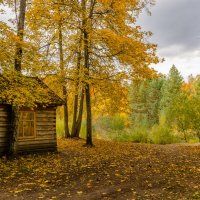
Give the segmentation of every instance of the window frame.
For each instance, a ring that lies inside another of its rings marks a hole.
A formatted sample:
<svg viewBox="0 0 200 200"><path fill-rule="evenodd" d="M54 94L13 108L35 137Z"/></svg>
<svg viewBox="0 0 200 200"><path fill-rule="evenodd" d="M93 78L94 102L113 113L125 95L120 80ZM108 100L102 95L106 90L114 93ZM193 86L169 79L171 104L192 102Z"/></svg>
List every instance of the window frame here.
<svg viewBox="0 0 200 200"><path fill-rule="evenodd" d="M20 120L20 116L19 119L18 134L18 136L17 138L20 139L34 139L36 136L36 111L30 110L22 110L18 112L21 113L32 113L34 114L33 119L34 120ZM24 123L22 122L33 122L33 135L29 136L25 136L24 133L24 128L22 124L23 130L23 136L19 136L19 131L20 123Z"/></svg>

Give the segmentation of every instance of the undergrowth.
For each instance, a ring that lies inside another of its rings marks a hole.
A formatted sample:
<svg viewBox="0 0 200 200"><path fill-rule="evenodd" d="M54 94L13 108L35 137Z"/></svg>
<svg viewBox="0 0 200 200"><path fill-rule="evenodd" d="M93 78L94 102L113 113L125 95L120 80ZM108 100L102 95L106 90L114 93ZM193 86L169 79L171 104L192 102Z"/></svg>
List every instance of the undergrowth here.
<svg viewBox="0 0 200 200"><path fill-rule="evenodd" d="M143 122L134 126L127 125L127 119L123 116L117 115L112 117L108 116L104 116L97 119L93 124L93 137L99 139L117 141L129 141L137 143L145 143L160 144L164 144L181 143L185 142L183 137L181 133L178 133L172 129L170 129L165 123L162 119L160 123L155 125L151 127L147 124ZM64 138L64 122L61 118L57 118L56 123L57 138ZM80 137L84 139L86 138L86 122L87 121L83 120L81 129L80 133ZM189 143L198 143L198 138L191 134L190 133L188 140ZM71 121L69 125L71 128Z"/></svg>

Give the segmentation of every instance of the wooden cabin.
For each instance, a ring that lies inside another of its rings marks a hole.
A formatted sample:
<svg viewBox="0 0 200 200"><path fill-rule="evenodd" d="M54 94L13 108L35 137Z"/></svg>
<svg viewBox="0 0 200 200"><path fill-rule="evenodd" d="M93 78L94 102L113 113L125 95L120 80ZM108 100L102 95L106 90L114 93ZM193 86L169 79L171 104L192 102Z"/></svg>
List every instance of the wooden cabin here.
<svg viewBox="0 0 200 200"><path fill-rule="evenodd" d="M12 119L12 107L17 97L18 91L12 96L12 89L17 90L19 89L19 98L25 98L25 95L35 99L35 106L31 107L27 106L21 106L19 109L19 115L18 134L16 140L16 151L17 153L34 151L32 152L45 151L53 151L57 150L56 131L56 107L63 105L63 100L58 96L43 83L40 79L36 78L24 77L22 82L18 80L18 86L14 87L11 82L1 75L0 76L0 90L1 94L4 93L4 99L0 98L0 155L3 155L7 153L9 148L9 137L11 133L12 129L11 121ZM31 92L29 94L23 94L22 86L28 88L25 93ZM37 97L41 91L42 98ZM35 95L35 90L39 91ZM28 86L30 86L30 90L29 90ZM6 95L10 96L7 98ZM8 101L5 99L10 99Z"/></svg>

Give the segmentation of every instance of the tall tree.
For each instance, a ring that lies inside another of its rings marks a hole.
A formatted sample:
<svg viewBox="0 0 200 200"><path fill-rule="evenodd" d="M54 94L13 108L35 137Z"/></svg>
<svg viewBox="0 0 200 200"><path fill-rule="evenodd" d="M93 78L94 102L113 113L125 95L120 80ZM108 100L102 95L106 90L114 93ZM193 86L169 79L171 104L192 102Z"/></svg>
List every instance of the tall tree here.
<svg viewBox="0 0 200 200"><path fill-rule="evenodd" d="M69 0L71 1L63 0L49 1L37 0L33 0L32 9L29 13L30 24L35 22L34 28L42 37L46 36L50 42L45 48L47 53L46 60L50 61L52 65L57 65L58 46L55 39L57 36L57 23L59 18L54 8L58 5L65 7L62 11L63 21L62 27L64 60L65 65L68 65L67 75L71 80L75 80L79 76L79 81L83 88L86 102L87 124L87 145L92 145L92 119L91 96L91 90L97 88L100 82L102 82L106 79L112 81L118 81L131 78L133 76L139 76L143 74L150 74L154 72L148 68L149 64L159 62L155 54L156 45L147 42L146 38L152 34L142 31L140 27L135 24L138 15L143 8L153 1L141 1L124 0L120 1L114 0ZM77 62L77 56L76 52L80 44L81 38L81 58L80 65L81 73L72 73L76 70ZM53 67L52 73L56 74L57 69Z"/></svg>
<svg viewBox="0 0 200 200"><path fill-rule="evenodd" d="M65 138L69 138L70 137L69 126L69 122L68 105L68 99L67 88L67 84L65 79L64 62L63 44L63 32L62 28L63 24L63 19L62 19L60 6L58 4L58 18L59 16L58 25L58 32L59 49L60 67L62 79L62 81L61 81L63 85L62 87L64 100L65 101L64 108L64 124L65 134Z"/></svg>
<svg viewBox="0 0 200 200"><path fill-rule="evenodd" d="M161 90L164 82L166 80L162 77L161 77L154 79L149 82L149 87L146 89L148 89L147 94L147 101L148 115L148 119L150 123L150 125L158 124L159 122L160 107L160 103L162 98L162 94Z"/></svg>
<svg viewBox="0 0 200 200"><path fill-rule="evenodd" d="M120 1L120 3L116 1L102 1L90 0L92 1L82 0L81 3L81 20L82 24L81 29L83 34L84 50L84 63L86 79L85 84L86 100L87 122L87 134L86 145L92 145L92 130L91 103L90 90L91 84L97 84L97 80L102 76L115 76L121 72L121 79L127 75L127 71L130 70L131 74L140 69L147 69L148 63L157 62L157 59L154 53L155 47L154 45L142 43L141 38L145 37L145 33L140 32L137 27L132 28L131 23L135 23L137 12L136 10L141 9L141 2L133 1ZM144 62L142 60L143 56L145 57ZM135 10L135 16L133 13ZM135 35L137 31L138 35Z"/></svg>
<svg viewBox="0 0 200 200"><path fill-rule="evenodd" d="M17 3L15 0L14 5L16 9L16 10L15 10L17 18L16 17L17 27L17 35L15 51L14 64L14 69L15 69L17 73L21 73L22 68L22 64L23 46L24 31L25 23L26 5L26 0L20 0L19 5L19 14L17 13ZM12 155L16 153L16 142L18 133L19 117L19 106L17 105L12 105L12 111L11 115L12 121L12 128L9 137L9 154Z"/></svg>
<svg viewBox="0 0 200 200"><path fill-rule="evenodd" d="M24 31L25 21L26 5L26 0L20 0L19 12L19 16L17 20L17 32L18 40L20 40L16 43L16 47L15 62L15 69L20 72L21 70L22 57L23 51L22 42L23 44Z"/></svg>
<svg viewBox="0 0 200 200"><path fill-rule="evenodd" d="M162 97L160 107L161 111L168 112L170 113L170 109L171 111L175 102L181 92L181 88L183 83L183 79L176 67L173 65L170 70L169 74L166 81L164 83L162 89Z"/></svg>

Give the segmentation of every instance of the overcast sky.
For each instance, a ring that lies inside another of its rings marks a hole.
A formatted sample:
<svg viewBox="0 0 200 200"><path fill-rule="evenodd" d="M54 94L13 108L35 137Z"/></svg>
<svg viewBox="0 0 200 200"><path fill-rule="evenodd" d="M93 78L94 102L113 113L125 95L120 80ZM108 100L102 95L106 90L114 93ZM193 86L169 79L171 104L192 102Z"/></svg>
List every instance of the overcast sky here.
<svg viewBox="0 0 200 200"><path fill-rule="evenodd" d="M158 71L167 74L170 68L173 64L178 68L182 75L186 79L188 75L192 74L195 75L200 74L200 0L156 0L156 5L151 8L151 16L148 15L147 12L143 12L140 16L138 23L142 26L143 30L148 31L152 31L153 35L150 41L158 45L158 54L161 58L165 58L165 62L155 65L151 65ZM7 20L12 14L7 11L6 15L0 15L1 20L7 21Z"/></svg>
<svg viewBox="0 0 200 200"><path fill-rule="evenodd" d="M156 5L151 8L151 17L146 12L142 13L138 22L144 30L148 30L153 32L153 35L150 41L155 42L158 46L158 55L165 58L165 62L157 65L152 66L158 71L167 74L171 66L174 64L185 78L191 74L195 75L200 74L200 0L156 0Z"/></svg>

